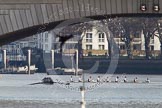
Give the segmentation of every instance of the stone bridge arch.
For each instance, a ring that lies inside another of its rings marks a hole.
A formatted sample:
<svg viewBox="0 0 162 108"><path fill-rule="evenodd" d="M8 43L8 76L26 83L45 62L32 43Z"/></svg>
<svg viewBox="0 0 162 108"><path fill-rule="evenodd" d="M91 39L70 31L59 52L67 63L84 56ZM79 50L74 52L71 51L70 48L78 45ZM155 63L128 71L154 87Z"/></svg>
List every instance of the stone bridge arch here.
<svg viewBox="0 0 162 108"><path fill-rule="evenodd" d="M44 31L52 30L54 28L63 21L70 19L83 18L102 19L106 17L119 17L126 16L124 17L147 16L162 16L162 1L160 0L0 0L0 45L3 45L10 42L36 34L41 27L45 27ZM154 10L154 6L158 6L158 11ZM142 10L142 8L146 8L146 10Z"/></svg>

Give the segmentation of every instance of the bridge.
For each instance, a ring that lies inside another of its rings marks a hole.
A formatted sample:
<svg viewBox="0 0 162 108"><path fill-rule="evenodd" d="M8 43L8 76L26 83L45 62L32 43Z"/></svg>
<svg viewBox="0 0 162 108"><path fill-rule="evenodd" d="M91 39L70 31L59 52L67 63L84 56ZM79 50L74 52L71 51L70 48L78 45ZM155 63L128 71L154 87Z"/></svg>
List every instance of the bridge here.
<svg viewBox="0 0 162 108"><path fill-rule="evenodd" d="M43 28L43 31L48 31L54 29L57 25L66 20L71 19L83 18L100 19L101 19L109 17L115 18L113 17L123 17L150 16L162 16L162 0L0 0L0 45L3 45L7 43L27 37L31 36L38 33L39 30Z"/></svg>

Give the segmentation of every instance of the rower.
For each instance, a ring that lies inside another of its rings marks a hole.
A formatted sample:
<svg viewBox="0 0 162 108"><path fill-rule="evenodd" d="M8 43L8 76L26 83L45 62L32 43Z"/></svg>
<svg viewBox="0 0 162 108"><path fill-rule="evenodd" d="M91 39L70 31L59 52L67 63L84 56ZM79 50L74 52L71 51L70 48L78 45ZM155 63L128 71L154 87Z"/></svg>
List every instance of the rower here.
<svg viewBox="0 0 162 108"><path fill-rule="evenodd" d="M106 80L106 82L111 82L109 77L107 77Z"/></svg>
<svg viewBox="0 0 162 108"><path fill-rule="evenodd" d="M150 83L150 81L148 77L145 82L148 83Z"/></svg>
<svg viewBox="0 0 162 108"><path fill-rule="evenodd" d="M137 83L138 82L138 78L137 77L134 79L134 83Z"/></svg>
<svg viewBox="0 0 162 108"><path fill-rule="evenodd" d="M71 75L70 82L74 82L73 78L72 77Z"/></svg>
<svg viewBox="0 0 162 108"><path fill-rule="evenodd" d="M127 77L125 75L124 79L124 83L128 82L127 81Z"/></svg>
<svg viewBox="0 0 162 108"><path fill-rule="evenodd" d="M100 82L100 76L98 76L97 81L98 82Z"/></svg>
<svg viewBox="0 0 162 108"><path fill-rule="evenodd" d="M88 82L92 82L92 77L91 76L88 78Z"/></svg>
<svg viewBox="0 0 162 108"><path fill-rule="evenodd" d="M78 82L82 82L82 79L80 75Z"/></svg>
<svg viewBox="0 0 162 108"><path fill-rule="evenodd" d="M117 76L115 80L116 83L120 82L118 81L119 77Z"/></svg>

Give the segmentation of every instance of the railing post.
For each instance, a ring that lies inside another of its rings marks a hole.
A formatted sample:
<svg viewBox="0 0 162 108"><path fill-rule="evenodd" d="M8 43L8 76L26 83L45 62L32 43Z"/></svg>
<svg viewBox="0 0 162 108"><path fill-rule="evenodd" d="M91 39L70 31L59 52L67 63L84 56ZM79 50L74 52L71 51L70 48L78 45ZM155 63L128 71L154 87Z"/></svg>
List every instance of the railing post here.
<svg viewBox="0 0 162 108"><path fill-rule="evenodd" d="M30 70L31 58L31 50L29 48L28 53L28 73L30 76Z"/></svg>
<svg viewBox="0 0 162 108"><path fill-rule="evenodd" d="M4 67L5 71L7 67L7 59L6 54L6 50L3 50L3 59Z"/></svg>
<svg viewBox="0 0 162 108"><path fill-rule="evenodd" d="M75 73L77 76L78 74L78 50L75 51L75 55L76 59L75 57L76 62Z"/></svg>
<svg viewBox="0 0 162 108"><path fill-rule="evenodd" d="M54 58L55 60L54 55L54 50L51 50L51 54L52 58L51 63L52 61L52 71L54 68Z"/></svg>

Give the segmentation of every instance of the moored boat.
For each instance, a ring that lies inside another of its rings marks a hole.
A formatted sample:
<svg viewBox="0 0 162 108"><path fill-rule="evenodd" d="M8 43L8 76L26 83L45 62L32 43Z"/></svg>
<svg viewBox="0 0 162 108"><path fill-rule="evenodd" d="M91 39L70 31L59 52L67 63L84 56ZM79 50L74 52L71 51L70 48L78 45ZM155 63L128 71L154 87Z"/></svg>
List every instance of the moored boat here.
<svg viewBox="0 0 162 108"><path fill-rule="evenodd" d="M81 75L83 71L83 69L77 69L77 73L76 73L74 68L63 68L57 67L59 68L51 69L47 69L47 74L50 75L75 75L76 74Z"/></svg>
<svg viewBox="0 0 162 108"><path fill-rule="evenodd" d="M24 66L20 67L9 67L5 69L0 69L0 74L29 74L28 70L28 66ZM37 70L38 68L35 67L35 65L31 65L30 68L30 74L34 74Z"/></svg>

